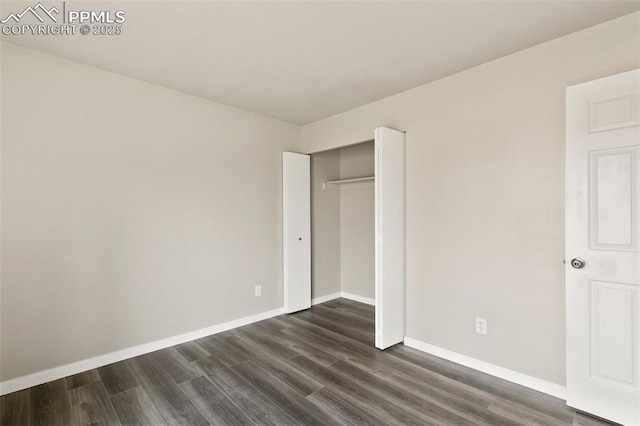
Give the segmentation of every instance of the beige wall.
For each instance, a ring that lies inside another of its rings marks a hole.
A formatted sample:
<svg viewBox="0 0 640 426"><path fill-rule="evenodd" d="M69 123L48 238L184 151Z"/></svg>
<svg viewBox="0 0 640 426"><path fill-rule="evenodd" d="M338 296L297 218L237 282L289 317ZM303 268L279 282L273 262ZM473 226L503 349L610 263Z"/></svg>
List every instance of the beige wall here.
<svg viewBox="0 0 640 426"><path fill-rule="evenodd" d="M281 210L281 151L298 149L299 127L4 43L1 74L2 128L2 248L0 380L8 379L277 308L282 307ZM263 297L254 297L254 285L263 285Z"/></svg>
<svg viewBox="0 0 640 426"><path fill-rule="evenodd" d="M338 179L340 175L340 150L332 150L311 155L311 172L312 258L312 299L341 291L340 275L341 267L341 259L340 192L331 189L323 190L323 182Z"/></svg>
<svg viewBox="0 0 640 426"><path fill-rule="evenodd" d="M375 195L373 182L345 184L340 187L341 269L341 291L369 298L375 297ZM368 142L347 147L340 149L340 177L344 179L367 176L372 176L374 172L374 151L373 142Z"/></svg>
<svg viewBox="0 0 640 426"><path fill-rule="evenodd" d="M407 131L407 336L562 385L564 381L564 223L564 99L566 86L640 67L640 14L636 13L520 52L403 93L303 127L302 140L304 151L313 152L370 139L373 127L387 126ZM474 333L474 317L482 316L488 320L488 336Z"/></svg>

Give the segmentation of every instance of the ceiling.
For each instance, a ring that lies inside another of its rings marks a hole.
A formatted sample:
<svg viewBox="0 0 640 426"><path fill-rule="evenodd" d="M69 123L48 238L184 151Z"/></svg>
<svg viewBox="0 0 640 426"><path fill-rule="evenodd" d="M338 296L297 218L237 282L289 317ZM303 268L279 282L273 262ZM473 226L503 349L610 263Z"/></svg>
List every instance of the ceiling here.
<svg viewBox="0 0 640 426"><path fill-rule="evenodd" d="M354 1L277 2L159 1L69 1L65 3L66 10L125 10L126 18L121 35L27 36L1 36L6 41L204 98L297 124L306 124L412 88L517 51L638 10L640 1L527 1ZM3 0L0 4L2 18L35 2L12 2ZM48 6L63 2L41 0Z"/></svg>

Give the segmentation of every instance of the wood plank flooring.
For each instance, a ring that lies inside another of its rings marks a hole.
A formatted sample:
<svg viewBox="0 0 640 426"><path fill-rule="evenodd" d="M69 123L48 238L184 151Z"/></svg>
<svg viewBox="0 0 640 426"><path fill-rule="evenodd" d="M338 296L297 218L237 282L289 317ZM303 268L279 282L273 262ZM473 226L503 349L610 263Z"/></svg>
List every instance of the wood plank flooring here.
<svg viewBox="0 0 640 426"><path fill-rule="evenodd" d="M99 368L1 397L0 402L0 425L254 425L577 425L588 426L608 424L568 408L563 401L400 345L382 352L374 348L374 311L372 307L344 299L337 299L296 314L278 317Z"/></svg>

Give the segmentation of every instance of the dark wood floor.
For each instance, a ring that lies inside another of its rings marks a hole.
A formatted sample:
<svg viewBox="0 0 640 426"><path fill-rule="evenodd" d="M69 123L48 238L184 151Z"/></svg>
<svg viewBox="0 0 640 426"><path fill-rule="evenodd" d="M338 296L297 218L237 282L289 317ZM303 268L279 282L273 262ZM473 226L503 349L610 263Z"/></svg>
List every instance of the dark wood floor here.
<svg viewBox="0 0 640 426"><path fill-rule="evenodd" d="M1 425L166 425L225 425L229 424L302 425L364 424L381 425L597 425L606 424L567 408L563 401L475 371L400 345L382 352L373 347L374 312L372 307L343 299L338 299L296 314L278 317L110 365L1 397Z"/></svg>

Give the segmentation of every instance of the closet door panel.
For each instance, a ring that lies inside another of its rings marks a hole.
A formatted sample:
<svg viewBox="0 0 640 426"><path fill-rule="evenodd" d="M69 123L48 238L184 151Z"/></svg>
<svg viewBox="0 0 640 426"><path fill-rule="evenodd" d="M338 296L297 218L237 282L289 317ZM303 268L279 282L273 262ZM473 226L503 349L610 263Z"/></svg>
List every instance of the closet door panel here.
<svg viewBox="0 0 640 426"><path fill-rule="evenodd" d="M311 263L310 226L311 222L310 201L310 157L307 155L289 152L283 152L283 269L284 291L284 309L286 313L290 313L306 309L311 306Z"/></svg>
<svg viewBox="0 0 640 426"><path fill-rule="evenodd" d="M405 133L396 130L382 127L375 130L375 210L376 244L375 299L376 333L375 344L377 348L384 349L403 341L405 336Z"/></svg>

